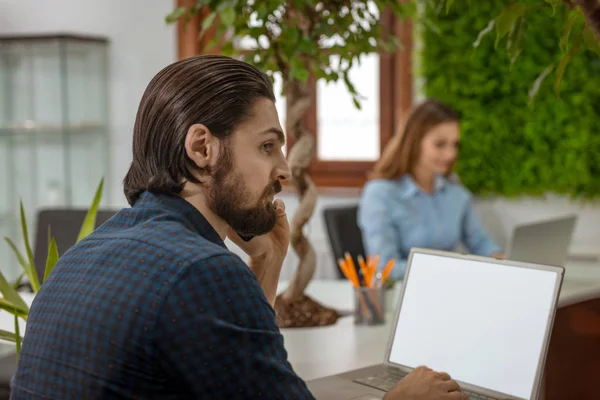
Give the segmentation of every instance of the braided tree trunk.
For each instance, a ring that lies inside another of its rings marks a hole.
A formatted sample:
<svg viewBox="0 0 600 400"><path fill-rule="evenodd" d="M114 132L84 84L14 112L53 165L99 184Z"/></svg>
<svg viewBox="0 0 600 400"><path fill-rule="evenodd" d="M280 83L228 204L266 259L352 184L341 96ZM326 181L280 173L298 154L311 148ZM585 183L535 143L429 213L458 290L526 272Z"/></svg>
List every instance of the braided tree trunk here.
<svg viewBox="0 0 600 400"><path fill-rule="evenodd" d="M313 214L317 198L317 188L308 175L307 171L315 152L315 136L304 127L304 117L310 106L311 102L308 84L293 82L286 85L287 108L286 123L288 134L294 135L295 142L288 155L288 162L292 175L291 182L298 192L300 199L299 206L290 223L290 242L300 260L295 273L286 290L276 299L275 308L280 327L299 327L329 325L335 322L339 316L334 310L327 309L303 294L314 274L316 263L316 254L309 241L303 233L303 228Z"/></svg>

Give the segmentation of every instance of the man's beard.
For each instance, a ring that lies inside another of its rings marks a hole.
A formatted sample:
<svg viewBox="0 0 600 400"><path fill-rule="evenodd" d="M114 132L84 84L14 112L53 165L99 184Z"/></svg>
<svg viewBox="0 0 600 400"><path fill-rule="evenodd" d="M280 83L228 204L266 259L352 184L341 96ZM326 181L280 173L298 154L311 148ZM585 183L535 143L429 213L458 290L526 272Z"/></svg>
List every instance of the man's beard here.
<svg viewBox="0 0 600 400"><path fill-rule="evenodd" d="M274 182L266 187L256 205L249 205L252 197L240 175L233 171L231 158L227 154L223 156L222 163L213 174L208 206L237 233L248 236L258 236L270 232L275 226L277 214L272 202L267 200L281 191L281 185L279 181Z"/></svg>

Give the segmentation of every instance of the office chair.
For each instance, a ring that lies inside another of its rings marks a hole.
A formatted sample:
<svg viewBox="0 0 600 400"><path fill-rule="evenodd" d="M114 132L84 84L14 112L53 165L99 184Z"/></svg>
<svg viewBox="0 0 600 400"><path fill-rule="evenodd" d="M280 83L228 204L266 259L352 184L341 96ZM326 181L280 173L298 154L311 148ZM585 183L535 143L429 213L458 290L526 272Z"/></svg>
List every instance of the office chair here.
<svg viewBox="0 0 600 400"><path fill-rule="evenodd" d="M324 209L323 214L330 242L336 268L339 278L346 279L339 267L337 260L344 257L344 253L348 251L357 267L358 263L358 255L364 256L365 254L361 231L357 223L357 214L358 206L353 206L337 207Z"/></svg>
<svg viewBox="0 0 600 400"><path fill-rule="evenodd" d="M43 280L47 256L48 244L48 227L50 227L52 235L55 239L60 256L75 244L81 227L88 209L43 209L38 214L34 249L33 253L36 270L41 284ZM96 219L96 228L100 226L114 215L117 211L109 210L99 210Z"/></svg>

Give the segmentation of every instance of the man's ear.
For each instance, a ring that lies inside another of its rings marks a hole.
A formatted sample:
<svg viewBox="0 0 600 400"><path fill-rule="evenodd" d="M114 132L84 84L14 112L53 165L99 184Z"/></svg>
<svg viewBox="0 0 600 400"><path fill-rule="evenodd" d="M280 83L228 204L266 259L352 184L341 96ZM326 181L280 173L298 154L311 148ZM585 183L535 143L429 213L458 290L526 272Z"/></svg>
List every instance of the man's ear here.
<svg viewBox="0 0 600 400"><path fill-rule="evenodd" d="M187 156L196 164L196 166L203 169L212 164L214 158L217 154L217 138L213 136L209 129L205 125L199 124L193 124L188 130L185 140L185 148Z"/></svg>

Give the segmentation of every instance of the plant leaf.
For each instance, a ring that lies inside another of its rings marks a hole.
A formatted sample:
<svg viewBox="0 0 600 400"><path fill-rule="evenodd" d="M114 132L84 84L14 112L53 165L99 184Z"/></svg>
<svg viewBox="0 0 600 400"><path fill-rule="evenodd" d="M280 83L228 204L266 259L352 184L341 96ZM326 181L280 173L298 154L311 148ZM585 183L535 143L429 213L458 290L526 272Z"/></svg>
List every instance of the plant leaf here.
<svg viewBox="0 0 600 400"><path fill-rule="evenodd" d="M525 40L526 26L526 19L522 16L517 18L515 22L512 26L508 36L507 45L507 52L512 65L521 54Z"/></svg>
<svg viewBox="0 0 600 400"><path fill-rule="evenodd" d="M104 180L104 178L102 178L97 189L91 206L87 213L83 222L78 236L77 243L88 235L95 229L96 219L97 214L102 195Z"/></svg>
<svg viewBox="0 0 600 400"><path fill-rule="evenodd" d="M43 281L47 281L46 280L52 271L59 259L59 255L57 245L53 236L48 247L48 253Z"/></svg>
<svg viewBox="0 0 600 400"><path fill-rule="evenodd" d="M19 290L18 289L21 284L23 279L26 275L26 273L24 272L22 272L12 285L12 286L15 290Z"/></svg>
<svg viewBox="0 0 600 400"><path fill-rule="evenodd" d="M16 353L17 361L18 363L19 354L21 350L21 347L22 339L20 335L20 331L18 317L15 313L14 319L15 329L15 333Z"/></svg>
<svg viewBox="0 0 600 400"><path fill-rule="evenodd" d="M563 52L568 52L568 47L569 41L573 26L578 16L577 12L573 11L569 13L569 16L565 22L561 30L560 40L559 44L560 48Z"/></svg>
<svg viewBox="0 0 600 400"><path fill-rule="evenodd" d="M236 14L234 8L230 6L228 6L223 9L220 14L221 21L223 25L228 26L233 25L235 21Z"/></svg>
<svg viewBox="0 0 600 400"><path fill-rule="evenodd" d="M0 309L4 310L10 313L11 314L21 316L26 319L28 315L29 310L28 309L9 301L5 298L0 298Z"/></svg>
<svg viewBox="0 0 600 400"><path fill-rule="evenodd" d="M27 305L21 298L15 288L11 285L7 281L2 273L0 273L0 291L5 299L23 308L28 309ZM24 269L27 274L28 265L14 244L10 239L5 237L5 240L11 248L16 255L19 262Z"/></svg>
<svg viewBox="0 0 600 400"><path fill-rule="evenodd" d="M556 95L559 95L560 91L561 82L567 65L571 58L572 58L573 52L567 52L562 56L557 68L555 75L554 86L554 91Z"/></svg>
<svg viewBox="0 0 600 400"><path fill-rule="evenodd" d="M554 68L554 64L553 64L544 69L544 70L535 80L533 84L528 93L529 100L529 104L531 105L541 86L546 77L549 75Z"/></svg>
<svg viewBox="0 0 600 400"><path fill-rule="evenodd" d="M198 40L202 39L202 38L206 32L212 25L216 17L216 14L217 13L213 12L206 16L202 22L201 26L201 30L198 37Z"/></svg>
<svg viewBox="0 0 600 400"><path fill-rule="evenodd" d="M600 57L600 41L598 41L591 27L587 26L584 28L583 35L583 40L587 50L589 50L599 55Z"/></svg>
<svg viewBox="0 0 600 400"><path fill-rule="evenodd" d="M509 33L516 20L520 17L524 16L528 9L528 5L521 3L511 3L505 7L497 18L495 23L497 34L495 44L496 47L504 36Z"/></svg>
<svg viewBox="0 0 600 400"><path fill-rule="evenodd" d="M20 201L20 212L22 233L28 262L28 266L24 266L33 289L34 293L38 293L36 292L39 291L39 281L35 267L33 256L29 240L28 228L24 209L22 201Z"/></svg>
<svg viewBox="0 0 600 400"><path fill-rule="evenodd" d="M495 25L495 20L490 20L488 24L484 29L480 31L475 42L473 43L473 47L476 48L479 46L482 40L486 35L492 31Z"/></svg>
<svg viewBox="0 0 600 400"><path fill-rule="evenodd" d="M556 12L557 6L561 0L545 0L546 2L552 6L553 10L552 16L554 16Z"/></svg>
<svg viewBox="0 0 600 400"><path fill-rule="evenodd" d="M0 329L0 339L12 342L16 342L16 335L15 333ZM21 338L20 338L21 340L23 339Z"/></svg>
<svg viewBox="0 0 600 400"><path fill-rule="evenodd" d="M446 0L446 13L448 14L454 2L454 0Z"/></svg>
<svg viewBox="0 0 600 400"><path fill-rule="evenodd" d="M184 7L178 7L165 17L165 21L167 24L171 24L175 22L181 17L186 14L188 8Z"/></svg>

